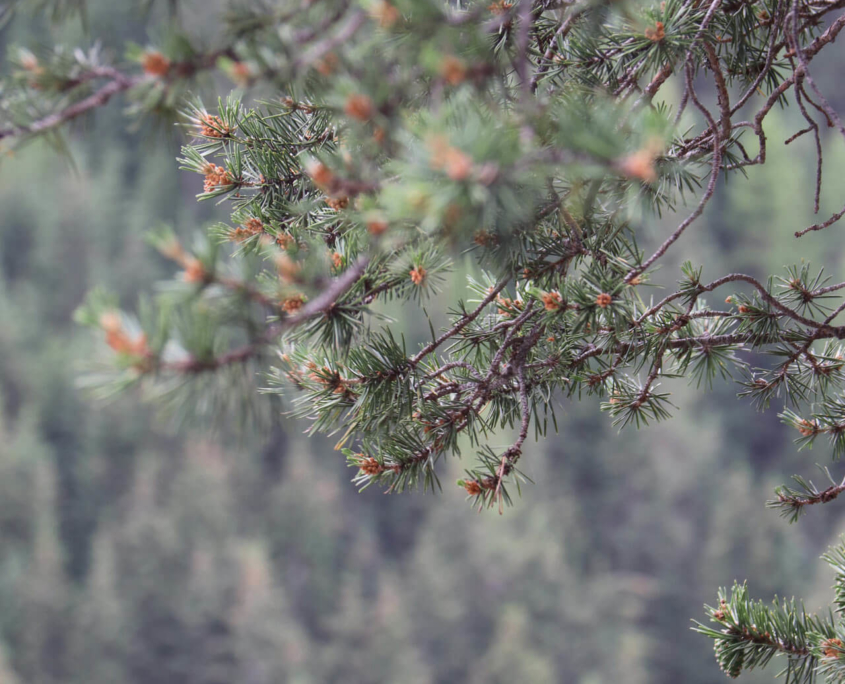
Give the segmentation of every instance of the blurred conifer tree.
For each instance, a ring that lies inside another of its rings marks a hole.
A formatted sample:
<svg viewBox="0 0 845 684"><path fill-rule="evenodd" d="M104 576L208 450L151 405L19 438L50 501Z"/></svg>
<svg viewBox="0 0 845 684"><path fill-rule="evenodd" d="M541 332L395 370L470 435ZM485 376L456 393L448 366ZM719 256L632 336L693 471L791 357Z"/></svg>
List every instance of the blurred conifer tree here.
<svg viewBox="0 0 845 684"><path fill-rule="evenodd" d="M470 445L476 458L458 482L476 506L503 509L525 480L520 461L528 439L556 427L555 397L598 396L615 425L638 427L669 418L673 408L666 380L686 377L698 388L735 376L742 396L761 409L778 400L802 447L827 440L836 459L845 451L845 407L839 390L844 376L841 284L801 261L764 280L740 271L711 276L721 265L684 262L670 294L652 295L656 270L716 196L719 179L764 163L772 143L763 123L777 106L794 103L804 120L785 142L809 135L817 152L814 212L821 211L822 125L845 133L841 119L812 75L845 24L840 2L804 0L625 2L383 0L323 1L305 3L235 2L205 7L212 35L190 29L196 5L142 3L148 11L166 13L172 26L155 45L128 44L118 59L100 44L16 50L0 94L0 143L13 147L40 136L65 149L64 127L125 94L134 118L178 119L191 139L180 157L182 168L202 176L201 200L228 201L232 216L189 244L165 225L151 233L150 242L179 268L177 276L127 314L114 294L98 288L76 312L77 321L99 330L112 355L90 382L103 397L137 386L178 417L226 418L250 432L266 431L277 406L257 393L292 393L293 413L310 421L309 431L334 434L362 490L374 484L389 491L440 488L439 463ZM233 536L220 464L204 461L205 478L187 483L178 511L192 531L190 544L149 512L155 471L146 490L134 492L144 523L134 532L162 546L136 584L172 575L172 598L152 588L140 597L132 633L170 669L153 671L145 657L131 667L132 676L160 681L232 681L240 662L230 643L238 629L228 604L195 609L227 598L239 567L219 541ZM739 584L708 610L719 663L731 676L785 657L787 682L845 681L845 627L838 614L806 614L798 602L755 603ZM35 682L58 676L76 649L59 629L68 599L57 574L65 562L80 577L88 560L54 553L58 539L91 534L90 518L51 518L50 496L72 496L82 476L73 458L35 470L34 567L24 586L49 585L56 617L22 622L20 658ZM478 274L469 277L470 298L456 301L440 333L429 318L430 341L411 348L384 318L385 302L421 306L444 284L456 254L468 254ZM81 238L67 230L42 247L63 255L41 276L54 286L44 314L58 322L83 282ZM821 488L801 477L777 490L771 505L793 521L808 507L837 499L845 486L825 470L830 484ZM311 565L326 569L337 550L328 508L321 508L305 526L289 528ZM45 441L73 446L74 401L45 383L50 399L41 406L55 430ZM313 601L344 601L344 589L329 572L311 574L299 591ZM490 643L527 641L526 618L516 609L503 612ZM211 107L189 93L225 75L236 89ZM87 16L84 2L32 2L58 21ZM673 212L684 217L647 250L646 226ZM794 230L796 239L828 229L845 214L845 208ZM3 231L8 253L28 255L35 249L21 230ZM839 576L834 607L841 610L845 547L825 556ZM512 677L551 678L551 666L539 657ZM2 264L11 282L22 278L28 257ZM499 429L515 433L509 446L494 449L490 437ZM6 20L31 4L21 0L3 5ZM677 105L659 96L673 86L681 93ZM138 187L167 194L144 178L140 164ZM199 504L203 495L220 500L216 509Z"/></svg>

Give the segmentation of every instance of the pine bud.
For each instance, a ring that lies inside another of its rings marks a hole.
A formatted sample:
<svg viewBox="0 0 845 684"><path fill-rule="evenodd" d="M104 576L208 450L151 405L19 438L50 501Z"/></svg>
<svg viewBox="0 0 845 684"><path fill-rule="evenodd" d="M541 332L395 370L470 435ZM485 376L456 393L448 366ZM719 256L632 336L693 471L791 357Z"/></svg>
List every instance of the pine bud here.
<svg viewBox="0 0 845 684"><path fill-rule="evenodd" d="M664 24L658 20L654 27L649 27L645 29L644 34L645 37L653 42L660 42L665 36Z"/></svg>
<svg viewBox="0 0 845 684"><path fill-rule="evenodd" d="M415 285L419 286L423 283L425 279L427 274L426 270L421 266L415 266L409 273L410 277L412 281Z"/></svg>
<svg viewBox="0 0 845 684"><path fill-rule="evenodd" d="M232 185L232 180L226 168L210 163L203 168L204 178L204 184L203 188L206 193L212 192L221 187Z"/></svg>
<svg viewBox="0 0 845 684"><path fill-rule="evenodd" d="M513 6L513 2L506 0L496 0L488 6L488 11L495 15L501 15L509 11Z"/></svg>
<svg viewBox="0 0 845 684"><path fill-rule="evenodd" d="M439 67L439 72L442 77L449 85L456 86L465 80L467 73L467 68L463 60L451 55L447 55L441 61Z"/></svg>
<svg viewBox="0 0 845 684"><path fill-rule="evenodd" d="M37 75L43 74L43 68L40 64L38 58L32 53L27 50L21 52L18 60L21 66L24 70Z"/></svg>
<svg viewBox="0 0 845 684"><path fill-rule="evenodd" d="M276 236L276 244L280 246L281 248L286 250L295 244L295 240L292 235L283 232Z"/></svg>
<svg viewBox="0 0 845 684"><path fill-rule="evenodd" d="M654 183L657 179L657 173L654 164L654 155L649 151L645 149L636 152L623 159L619 165L620 170L629 177L649 183Z"/></svg>
<svg viewBox="0 0 845 684"><path fill-rule="evenodd" d="M108 346L117 353L133 356L146 356L148 351L146 335L142 333L133 339L124 331L121 315L116 311L107 311L102 314L99 321L101 327L106 334L105 339Z"/></svg>
<svg viewBox="0 0 845 684"><path fill-rule="evenodd" d="M338 211L346 208L349 204L349 198L345 196L342 196L337 198L326 198L326 203L332 210Z"/></svg>
<svg viewBox="0 0 845 684"><path fill-rule="evenodd" d="M374 457L366 457L362 454L358 454L360 459L358 462L360 470L365 474L372 477L381 473L384 469Z"/></svg>
<svg viewBox="0 0 845 684"><path fill-rule="evenodd" d="M252 78L252 71L247 63L238 61L233 63L230 69L229 74L230 78L237 84L241 86L245 86L249 84Z"/></svg>
<svg viewBox="0 0 845 684"><path fill-rule="evenodd" d="M298 293L282 299L281 306L283 311L289 315L293 314L301 310L304 304L306 299L304 295Z"/></svg>
<svg viewBox="0 0 845 684"><path fill-rule="evenodd" d="M843 642L837 638L822 641L821 647L826 658L840 659L845 651L843 648Z"/></svg>
<svg viewBox="0 0 845 684"><path fill-rule="evenodd" d="M194 257L187 257L183 264L185 269L182 274L184 280L189 283L200 283L204 281L206 277L206 273L202 263L200 260Z"/></svg>
<svg viewBox="0 0 845 684"><path fill-rule="evenodd" d="M562 299L560 294L557 292L547 292L540 295L546 311L558 311L560 308Z"/></svg>
<svg viewBox="0 0 845 684"><path fill-rule="evenodd" d="M215 138L221 138L230 135L232 131L231 127L226 126L219 116L208 114L203 114L197 121L200 135L204 137Z"/></svg>
<svg viewBox="0 0 845 684"><path fill-rule="evenodd" d="M310 161L306 167L306 173L312 180L317 187L324 191L328 190L334 181L334 175L326 165L318 161Z"/></svg>
<svg viewBox="0 0 845 684"><path fill-rule="evenodd" d="M473 168L472 159L462 151L450 145L443 136L434 136L428 143L431 150L430 165L434 170L443 170L451 180L460 182L469 178Z"/></svg>
<svg viewBox="0 0 845 684"><path fill-rule="evenodd" d="M603 309L608 307L612 303L612 298L610 294L604 293L600 293L596 298L595 302L597 306Z"/></svg>
<svg viewBox="0 0 845 684"><path fill-rule="evenodd" d="M239 227L229 232L229 238L234 241L241 242L261 233L264 231L264 226L260 219L252 217L245 221L242 228Z"/></svg>
<svg viewBox="0 0 845 684"><path fill-rule="evenodd" d="M444 169L447 175L451 180L459 182L465 180L470 176L473 166L471 158L459 150L452 148L447 152L447 159L444 165Z"/></svg>
<svg viewBox="0 0 845 684"><path fill-rule="evenodd" d="M157 248L160 253L167 258L182 263L186 255L179 241L175 237L171 237L157 246Z"/></svg>
<svg viewBox="0 0 845 684"><path fill-rule="evenodd" d="M112 310L105 312L100 316L99 321L100 326L106 333L114 333L120 331L122 328L122 320L120 314L115 311Z"/></svg>
<svg viewBox="0 0 845 684"><path fill-rule="evenodd" d="M813 421L802 419L798 424L797 428L799 432L802 436L807 437L811 436L816 433L818 429L818 425Z"/></svg>
<svg viewBox="0 0 845 684"><path fill-rule="evenodd" d="M164 77L168 75L171 67L171 61L160 52L156 51L149 51L144 54L141 64L143 71L149 75L157 77Z"/></svg>
<svg viewBox="0 0 845 684"><path fill-rule="evenodd" d="M371 15L379 24L383 28L390 28L401 19L401 14L398 9L386 0L378 0L371 10Z"/></svg>
<svg viewBox="0 0 845 684"><path fill-rule="evenodd" d="M315 69L323 76L330 76L335 70L339 62L337 55L333 52L329 52L315 62L314 65Z"/></svg>
<svg viewBox="0 0 845 684"><path fill-rule="evenodd" d="M286 283L293 283L297 278L301 269L300 265L294 261L285 253L282 253L276 256L275 261L277 271L281 280Z"/></svg>
<svg viewBox="0 0 845 684"><path fill-rule="evenodd" d="M483 229L479 229L474 235L473 241L478 245L484 247L489 247L494 246L499 242L496 236Z"/></svg>
<svg viewBox="0 0 845 684"><path fill-rule="evenodd" d="M389 226L387 222L383 220L370 220L372 221L367 222L366 226L369 233L374 236L378 236L382 234L387 230Z"/></svg>
<svg viewBox="0 0 845 684"><path fill-rule="evenodd" d="M372 118L374 111L374 106L372 101L368 96L361 94L352 94L347 99L344 109L345 113L349 116L360 121L365 122Z"/></svg>
<svg viewBox="0 0 845 684"><path fill-rule="evenodd" d="M476 496L480 495L483 491L483 487L478 481L473 479L474 480L461 480L458 484L463 487L470 496Z"/></svg>

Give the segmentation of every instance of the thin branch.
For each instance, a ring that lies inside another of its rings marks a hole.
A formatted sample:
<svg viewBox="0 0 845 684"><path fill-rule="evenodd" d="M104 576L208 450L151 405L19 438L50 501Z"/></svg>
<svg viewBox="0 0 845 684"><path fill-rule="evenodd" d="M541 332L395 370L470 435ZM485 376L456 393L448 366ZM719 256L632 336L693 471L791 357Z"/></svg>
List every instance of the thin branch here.
<svg viewBox="0 0 845 684"><path fill-rule="evenodd" d="M540 80L550 67L557 47L557 42L564 39L573 28L576 20L582 15L586 8L580 7L573 10L565 20L561 24L549 42L549 46L543 56L541 62L530 83L531 92L536 92Z"/></svg>
<svg viewBox="0 0 845 684"><path fill-rule="evenodd" d="M213 371L225 366L242 363L261 354L265 348L283 333L320 314L327 315L335 305L340 296L358 282L369 262L369 258L361 257L317 297L310 301L296 314L285 318L275 325L269 326L257 340L209 360L194 359L160 364L156 370L173 371L186 374Z"/></svg>
<svg viewBox="0 0 845 684"><path fill-rule="evenodd" d="M81 100L26 126L10 127L0 130L0 140L10 137L18 137L34 135L48 131L75 119L88 112L105 105L116 95L133 87L142 81L143 77L130 77L113 68L103 68L97 70L97 77L108 78L108 82L92 94Z"/></svg>
<svg viewBox="0 0 845 684"><path fill-rule="evenodd" d="M631 270L625 277L624 282L629 283L635 278L644 272L654 263L665 254L668 249L680 238L683 233L703 212L705 207L715 191L720 169L722 156L721 147L721 139L716 130L716 124L707 110L699 103L693 89L690 91L691 96L709 121L714 131L713 140L713 159L711 165L710 179L706 190L695 210L691 213L651 256L640 266ZM692 68L688 66L688 71Z"/></svg>
<svg viewBox="0 0 845 684"><path fill-rule="evenodd" d="M446 341L454 336L480 315L483 310L487 307L506 286L510 279L506 277L495 286L491 290L474 311L461 317L457 324L456 324L441 336L424 347L422 350L409 360L409 363L412 367L418 365L420 361Z"/></svg>

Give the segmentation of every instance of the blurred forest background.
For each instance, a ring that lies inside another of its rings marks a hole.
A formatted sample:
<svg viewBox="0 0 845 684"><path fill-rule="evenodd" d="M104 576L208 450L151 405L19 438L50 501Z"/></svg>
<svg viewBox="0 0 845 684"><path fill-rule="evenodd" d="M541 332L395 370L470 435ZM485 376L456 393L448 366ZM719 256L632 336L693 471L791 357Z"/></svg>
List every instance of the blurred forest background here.
<svg viewBox="0 0 845 684"><path fill-rule="evenodd" d="M561 403L559 434L531 447L523 460L532 494L503 516L470 510L457 486L434 495L386 496L376 490L356 493L343 459L330 442L301 436L304 426L283 418L267 437L171 427L134 396L99 404L77 388L80 372L105 346L71 321L87 289L106 283L129 308L173 268L144 243L144 232L164 220L186 238L213 220L227 219L226 209L194 202L200 179L177 170L179 133L146 126L132 132L118 103L67 137L70 159L41 142L0 159L0 684L219 684L423 682L629 684L722 682L709 641L688 630L718 586L748 579L756 596L804 595L811 610L828 599L831 577L817 556L844 531L840 505L815 510L791 527L763 504L792 472L815 477L814 462L828 462L828 452L798 453L773 410L758 415L727 383L705 393L677 384L677 417L665 424L619 435L593 400ZM769 162L725 186L674 259L719 265L708 278L739 269L762 277L804 257L842 280L842 233L837 229L796 242L793 231L813 222L808 198L813 174L812 139L807 135L787 148L772 143ZM149 23L112 1L90 3L90 34L147 44ZM23 14L0 33L0 44L86 44L78 21L58 31L39 15ZM839 209L845 173L845 149L831 138L827 148L822 215ZM430 335L411 308L395 312L397 329L414 343ZM787 138L798 113L784 110L768 118L770 140ZM464 274L455 273L447 296L429 306L435 312L463 288ZM816 71L818 81L834 84L838 65L827 62ZM186 18L196 31L214 33L198 12ZM772 671L743 678L747 682L772 682ZM656 240L669 223L643 227Z"/></svg>

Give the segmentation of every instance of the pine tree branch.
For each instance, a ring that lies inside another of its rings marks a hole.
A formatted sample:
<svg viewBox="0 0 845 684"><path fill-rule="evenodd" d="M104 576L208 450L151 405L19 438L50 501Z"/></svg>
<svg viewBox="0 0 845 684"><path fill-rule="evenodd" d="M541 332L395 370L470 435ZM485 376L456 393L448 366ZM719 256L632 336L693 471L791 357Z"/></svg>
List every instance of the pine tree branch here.
<svg viewBox="0 0 845 684"><path fill-rule="evenodd" d="M799 478L795 478L800 488L796 490L785 486L775 490L776 499L767 502L768 507L781 509L781 514L785 517L789 518L792 522L796 521L807 506L822 504L835 500L845 489L845 480L837 484L833 484L822 490L818 490L815 486Z"/></svg>
<svg viewBox="0 0 845 684"><path fill-rule="evenodd" d="M245 362L263 354L271 344L284 333L319 315L329 315L339 298L359 281L369 262L369 258L361 257L318 296L303 306L301 310L295 314L283 318L279 323L269 326L257 340L209 360L193 359L159 364L155 370L188 374L192 374L218 370L222 367Z"/></svg>
<svg viewBox="0 0 845 684"><path fill-rule="evenodd" d="M98 78L105 78L109 81L93 93L79 101L28 125L17 127L8 127L0 130L0 140L11 137L19 137L35 135L49 131L73 120L84 114L107 104L114 96L131 88L143 81L142 77L130 77L111 67L102 67L91 72Z"/></svg>
<svg viewBox="0 0 845 684"><path fill-rule="evenodd" d="M103 66L88 70L83 75L67 85L67 88L74 88L93 80L105 79L106 83L86 97L36 121L22 126L10 126L0 130L0 140L5 138L33 136L47 132L68 123L89 112L107 105L114 97L143 83L156 80L146 75L129 75L112 66ZM215 68L221 57L236 58L232 47L229 46L171 64L167 75L160 77L161 82L169 86L175 78L189 78L202 71Z"/></svg>
<svg viewBox="0 0 845 684"><path fill-rule="evenodd" d="M409 363L412 367L418 365L424 358L430 354L445 342L452 338L479 316L482 312L497 296L507 285L510 279L507 277L494 286L474 311L461 317L459 321L450 329L438 338L427 345L413 357L409 359Z"/></svg>

